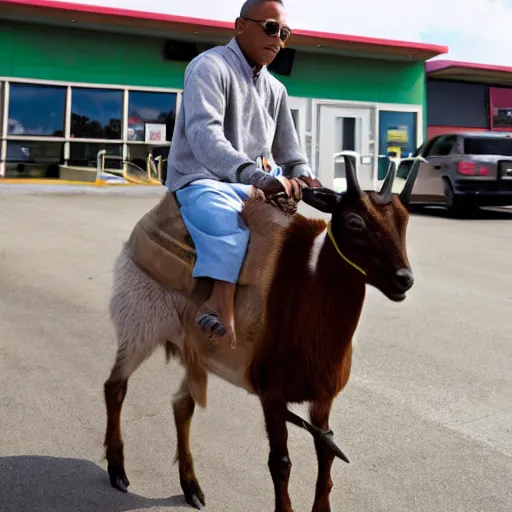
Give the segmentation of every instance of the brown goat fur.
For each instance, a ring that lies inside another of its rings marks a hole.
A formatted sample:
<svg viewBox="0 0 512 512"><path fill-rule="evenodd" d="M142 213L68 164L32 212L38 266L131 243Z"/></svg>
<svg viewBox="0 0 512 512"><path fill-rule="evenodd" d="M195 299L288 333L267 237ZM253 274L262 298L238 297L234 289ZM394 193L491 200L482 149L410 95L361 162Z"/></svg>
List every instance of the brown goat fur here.
<svg viewBox="0 0 512 512"><path fill-rule="evenodd" d="M321 220L313 220L296 215L283 241L270 286L272 292L267 295L267 303L264 308L265 318L262 324L263 331L248 372L252 387L259 396L270 394L287 403L297 403L328 399L338 394L349 378L346 371L350 371L350 351L347 350L358 322L365 294L365 281L354 269L344 272L340 267L339 257L332 245L326 245L319 256L317 271L314 275L309 268L310 251L304 249L313 247L314 239L326 229L326 223Z"/></svg>
<svg viewBox="0 0 512 512"><path fill-rule="evenodd" d="M347 193L339 194L324 188L304 190L304 202L333 216L330 223L298 214L288 215L263 201L260 195L246 202L241 217L252 233L235 298L235 319L238 344L236 350L224 345L214 346L193 322L197 306L194 296L200 282L193 289L190 275L194 250L187 241L181 220L169 195L137 224L129 243L125 244L115 264L110 313L117 332L118 346L116 360L104 389L107 414L105 442L111 486L126 492L129 483L125 472L120 417L130 375L161 345L165 347L167 358L177 357L186 369L185 377L173 401L180 480L187 502L196 507L204 504L204 496L195 475L190 447L190 424L196 404L206 407L207 374L212 373L259 396L261 402L270 446L269 467L275 490L275 511L292 512L288 488L291 466L287 446L287 421L302 426L300 418L293 418L287 407L290 403L309 403L311 425L306 429L313 433L319 467L313 512L330 512L329 496L332 486L330 471L336 452L326 441L330 435L329 416L334 399L347 384L351 371L353 335L357 327L365 298L366 284L374 285L393 301L402 301L413 283L405 243L408 214L405 208L417 171L414 165L399 197L390 193L395 171L391 168L380 193L362 192L358 185L353 161L346 158ZM161 269L173 268L165 259L166 251L174 251L169 260L180 266L170 280Z"/></svg>

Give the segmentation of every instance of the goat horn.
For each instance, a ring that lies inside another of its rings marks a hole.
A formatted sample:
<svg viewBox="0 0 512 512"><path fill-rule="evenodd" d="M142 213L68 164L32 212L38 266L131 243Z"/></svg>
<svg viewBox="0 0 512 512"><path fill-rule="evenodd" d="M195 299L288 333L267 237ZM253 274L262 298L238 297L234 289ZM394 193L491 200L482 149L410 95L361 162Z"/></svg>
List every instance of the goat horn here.
<svg viewBox="0 0 512 512"><path fill-rule="evenodd" d="M333 442L333 431L328 431L326 432L312 425L288 409L286 409L286 421L295 425L309 432L313 437L317 441L324 443L325 446L332 451L335 456L347 463L350 463L349 460L339 447Z"/></svg>
<svg viewBox="0 0 512 512"><path fill-rule="evenodd" d="M408 205L413 187L420 167L420 162L427 162L424 157L418 156L417 157L413 157L401 160L412 160L414 161L408 174L406 181L402 190L400 194L400 200L404 206Z"/></svg>
<svg viewBox="0 0 512 512"><path fill-rule="evenodd" d="M356 158L359 159L360 158L360 154L354 151L345 150L337 154L336 156L343 156L345 161L345 170L347 185L347 192L350 191L356 192L358 194L362 193L358 180L356 170Z"/></svg>
<svg viewBox="0 0 512 512"><path fill-rule="evenodd" d="M382 198L384 202L391 202L393 185L396 174L396 163L390 159L387 173L380 191L379 190L379 194Z"/></svg>

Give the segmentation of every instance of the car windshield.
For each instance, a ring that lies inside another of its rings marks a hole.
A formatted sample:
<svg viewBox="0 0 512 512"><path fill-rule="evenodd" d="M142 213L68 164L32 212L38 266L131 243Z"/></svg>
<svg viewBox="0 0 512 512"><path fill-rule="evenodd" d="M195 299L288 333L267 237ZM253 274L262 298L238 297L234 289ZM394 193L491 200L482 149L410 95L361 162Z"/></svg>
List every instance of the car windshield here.
<svg viewBox="0 0 512 512"><path fill-rule="evenodd" d="M499 155L512 156L512 138L494 138L472 137L464 139L464 153L471 155Z"/></svg>

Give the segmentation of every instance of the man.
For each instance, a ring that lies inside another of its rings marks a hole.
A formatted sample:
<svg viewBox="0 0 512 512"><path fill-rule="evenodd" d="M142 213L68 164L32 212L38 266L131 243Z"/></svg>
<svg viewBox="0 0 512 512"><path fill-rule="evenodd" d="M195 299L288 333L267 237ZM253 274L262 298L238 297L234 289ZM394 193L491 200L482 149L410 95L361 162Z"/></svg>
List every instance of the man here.
<svg viewBox="0 0 512 512"><path fill-rule="evenodd" d="M255 187L267 195L282 192L297 198L300 191L299 177L307 186L319 186L302 153L289 108L285 87L265 69L285 45L291 32L287 25L282 0L248 0L243 6L235 25L235 37L225 46L219 46L202 53L189 64L185 73L183 96L169 155L166 185L171 192L176 192L184 222L196 246L197 260L192 276L213 278L214 284L211 296L199 309L196 320L202 331L214 336L227 336L233 349L237 341L234 325L234 301L236 285L245 256L250 233L239 216L244 202Z"/></svg>

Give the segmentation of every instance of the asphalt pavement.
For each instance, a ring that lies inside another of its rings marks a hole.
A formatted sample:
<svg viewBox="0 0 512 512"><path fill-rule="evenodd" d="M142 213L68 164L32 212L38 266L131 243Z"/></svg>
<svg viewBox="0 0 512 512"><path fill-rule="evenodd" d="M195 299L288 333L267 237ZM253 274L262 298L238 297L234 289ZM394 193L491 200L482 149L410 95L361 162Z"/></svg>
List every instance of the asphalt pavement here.
<svg viewBox="0 0 512 512"><path fill-rule="evenodd" d="M154 205L164 188L121 187L117 189L58 188L0 186L0 512L117 512L186 510L174 459L176 438L170 401L184 371L175 363L166 366L160 350L130 378L122 419L127 474L132 483L126 496L110 488L102 444L106 419L102 387L113 362L116 345L107 310L113 260L137 219ZM351 381L333 408L331 425L351 465L334 461L332 512L511 512L512 502L512 211L483 211L476 219L454 220L437 210L411 216L408 232L408 251L417 282L404 303L393 304L379 292L370 288L357 337ZM267 466L268 448L258 400L214 377L210 377L208 409L196 411L192 426L192 447L198 477L206 496L207 510L222 512L257 512L273 510L273 489ZM295 512L311 511L317 467L310 435L290 425L289 444L292 466L290 490ZM305 407L292 408L303 415Z"/></svg>

